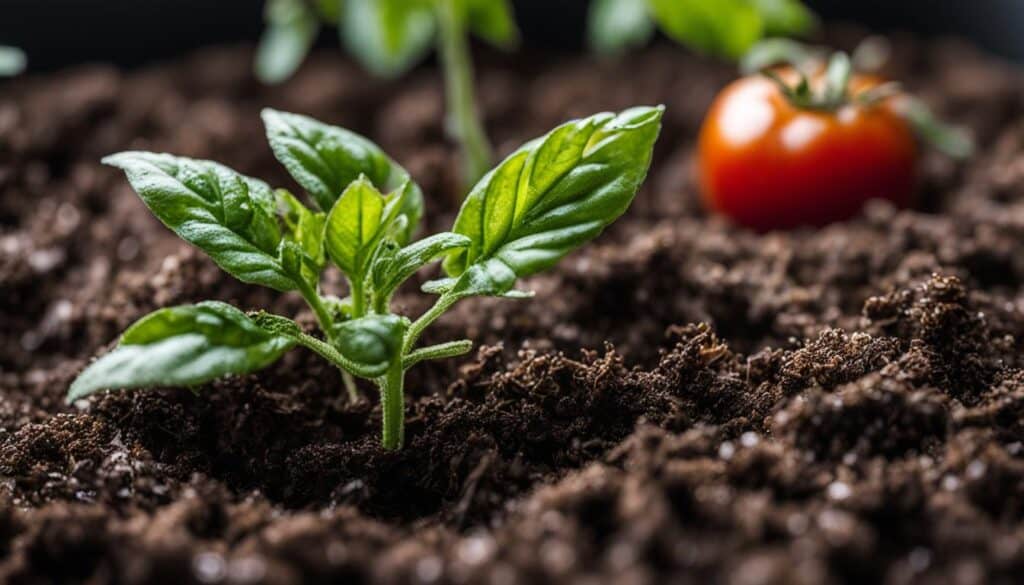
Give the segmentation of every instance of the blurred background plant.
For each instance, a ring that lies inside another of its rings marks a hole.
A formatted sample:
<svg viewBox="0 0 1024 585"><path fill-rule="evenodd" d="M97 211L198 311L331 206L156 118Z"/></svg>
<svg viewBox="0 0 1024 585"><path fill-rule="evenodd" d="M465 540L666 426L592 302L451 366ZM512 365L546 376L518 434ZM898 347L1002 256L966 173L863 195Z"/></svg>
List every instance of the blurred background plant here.
<svg viewBox="0 0 1024 585"><path fill-rule="evenodd" d="M517 46L520 37L509 0L268 0L265 6L266 27L254 62L257 76L266 83L281 83L294 74L316 41L321 25L336 27L342 44L368 71L390 79L401 75L424 59L436 45L440 57L448 102L447 131L461 149L463 185L474 184L491 166L494 153L480 119L473 82L473 73L467 33L506 51ZM589 30L590 45L602 53L616 53L651 40L656 26L668 37L697 51L735 60L763 37L805 35L813 30L817 18L798 0L597 0L590 5Z"/></svg>
<svg viewBox="0 0 1024 585"><path fill-rule="evenodd" d="M15 47L5 46L0 45L0 77L17 75L23 71L26 65L27 61L26 57L23 51Z"/></svg>
<svg viewBox="0 0 1024 585"><path fill-rule="evenodd" d="M264 29L264 1L247 0L44 0L3 0L3 15L0 19L0 37L5 43L21 47L28 54L32 70L41 71L87 62L108 62L129 66L170 59L195 48L217 44L253 42ZM1024 3L1019 0L856 0L805 0L804 4L826 21L849 21L864 25L881 34L902 30L928 35L962 35L995 53L1024 61ZM523 46L551 51L577 51L587 42L588 15L595 0L512 0ZM316 46L337 46L337 34L323 29L316 42Z"/></svg>
<svg viewBox="0 0 1024 585"><path fill-rule="evenodd" d="M733 59L739 58L761 39L770 36L802 36L812 32L818 22L815 16L800 0L595 0L590 4L588 20L588 39L592 48L603 53L618 53L628 48L645 44L652 38L656 28L675 41L703 53Z"/></svg>
<svg viewBox="0 0 1024 585"><path fill-rule="evenodd" d="M467 38L468 32L500 49L510 49L518 43L519 35L509 0L269 0L265 7L266 28L256 55L255 68L258 77L266 83L279 83L289 78L298 68L313 45L322 24L336 27L342 44L365 68L379 76L390 78L397 77L422 61L436 45L441 60L448 103L447 130L460 147L462 155L462 174L464 185L474 184L491 166L493 157L492 148L481 123L475 97L472 66Z"/></svg>

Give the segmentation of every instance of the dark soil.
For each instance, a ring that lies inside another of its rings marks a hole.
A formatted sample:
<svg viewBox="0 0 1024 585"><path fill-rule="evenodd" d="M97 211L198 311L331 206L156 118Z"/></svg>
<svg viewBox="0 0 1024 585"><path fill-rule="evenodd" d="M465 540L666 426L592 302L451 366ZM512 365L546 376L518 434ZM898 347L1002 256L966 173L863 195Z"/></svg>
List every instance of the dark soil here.
<svg viewBox="0 0 1024 585"><path fill-rule="evenodd" d="M292 84L267 90L250 78L247 48L211 50L174 64L128 73L95 66L5 83L0 91L0 582L8 583L577 583L1014 583L1024 574L1024 126L1024 82L1018 71L958 44L898 41L891 71L948 118L973 128L982 153L964 166L930 154L922 162L921 200L916 212L875 205L854 221L820 230L758 235L701 212L690 168L696 131L714 92L733 76L730 68L663 46L609 64L582 58L491 58L479 74L488 125L503 152L567 118L640 103L669 106L651 175L632 210L596 243L529 284L539 292L532 301L472 300L441 321L429 338L441 341L464 333L483 344L475 358L421 366L410 378L408 448L395 454L379 450L376 399L346 404L337 372L303 350L263 372L189 392L178 389L106 394L73 407L62 404L69 382L91 357L106 350L126 324L159 306L214 298L288 314L301 313L300 300L237 283L156 223L118 173L97 164L104 154L135 147L214 159L282 185L291 184L264 142L257 111L267 105L308 114L370 135L410 169L429 195L430 229L446 228L457 206L455 155L443 136L439 79L427 68L393 85L371 80L332 51L315 56ZM418 294L397 299L411 314L426 308Z"/></svg>

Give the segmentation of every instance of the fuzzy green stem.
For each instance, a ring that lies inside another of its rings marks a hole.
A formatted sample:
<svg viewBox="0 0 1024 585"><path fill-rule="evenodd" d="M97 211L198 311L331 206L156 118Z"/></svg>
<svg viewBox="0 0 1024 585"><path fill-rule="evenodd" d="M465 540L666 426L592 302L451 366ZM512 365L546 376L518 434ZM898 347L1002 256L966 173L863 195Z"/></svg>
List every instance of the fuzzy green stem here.
<svg viewBox="0 0 1024 585"><path fill-rule="evenodd" d="M300 283L299 290L303 298L314 313L319 326L332 345L335 339L333 320L331 313L326 307L318 293L305 283ZM354 377L347 371L339 365L339 370L350 402L355 403L361 399Z"/></svg>
<svg viewBox="0 0 1024 585"><path fill-rule="evenodd" d="M388 314L390 301L389 295L379 294L373 294L373 309L376 314Z"/></svg>
<svg viewBox="0 0 1024 585"><path fill-rule="evenodd" d="M362 397L360 393L354 377L350 373L339 367L348 398L350 403L356 403L360 401Z"/></svg>
<svg viewBox="0 0 1024 585"><path fill-rule="evenodd" d="M334 328L333 318L330 312L326 307L316 290L304 282L298 283L300 293L307 304L313 312L320 328L324 333L329 341L333 341L334 337Z"/></svg>
<svg viewBox="0 0 1024 585"><path fill-rule="evenodd" d="M428 360L443 359L460 356L465 354L472 350L473 344L470 340L458 340L434 345L417 349L409 353L403 360L403 368L407 370L420 362Z"/></svg>
<svg viewBox="0 0 1024 585"><path fill-rule="evenodd" d="M442 294L432 307L409 326L405 336L405 340L403 346L402 355L409 355L424 330L435 321L461 298L447 294Z"/></svg>
<svg viewBox="0 0 1024 585"><path fill-rule="evenodd" d="M462 152L463 178L467 186L474 184L490 169L492 157L492 149L481 123L474 88L473 74L465 28L456 6L458 0L439 0L437 8L440 40L440 55L444 72L448 107L447 130L459 144Z"/></svg>
<svg viewBox="0 0 1024 585"><path fill-rule="evenodd" d="M395 450L400 449L404 441L404 371L401 360L396 360L395 364L390 367L386 375L377 381L380 389L382 416L382 447L386 450Z"/></svg>
<svg viewBox="0 0 1024 585"><path fill-rule="evenodd" d="M362 397L356 384L355 378L347 371L341 368L339 368L349 401L353 403L359 402Z"/></svg>

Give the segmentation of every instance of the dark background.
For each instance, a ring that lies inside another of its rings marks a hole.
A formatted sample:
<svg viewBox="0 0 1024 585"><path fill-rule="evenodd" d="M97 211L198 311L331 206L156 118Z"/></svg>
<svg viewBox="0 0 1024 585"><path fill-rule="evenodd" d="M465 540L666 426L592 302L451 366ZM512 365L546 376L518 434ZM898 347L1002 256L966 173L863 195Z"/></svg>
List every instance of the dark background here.
<svg viewBox="0 0 1024 585"><path fill-rule="evenodd" d="M126 65L135 65L167 58L193 48L214 43L254 41L262 28L262 0L0 0L0 44L18 45L28 52L32 70L45 70L88 61L110 61ZM995 52L1024 62L1024 0L813 0L809 3L823 16L859 22L880 31L909 30L929 35L955 34L967 37ZM515 0L516 12L527 44L550 49L571 50L582 47L587 0ZM320 43L333 43L333 31L325 31Z"/></svg>

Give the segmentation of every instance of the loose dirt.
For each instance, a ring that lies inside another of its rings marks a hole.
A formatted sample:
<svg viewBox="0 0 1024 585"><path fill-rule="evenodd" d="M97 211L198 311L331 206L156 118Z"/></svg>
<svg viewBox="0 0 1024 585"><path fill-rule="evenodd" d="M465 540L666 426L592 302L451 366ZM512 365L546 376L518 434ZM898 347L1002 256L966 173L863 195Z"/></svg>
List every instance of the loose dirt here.
<svg viewBox="0 0 1024 585"><path fill-rule="evenodd" d="M533 301L467 300L427 335L434 342L465 335L482 345L471 358L420 366L409 378L407 449L391 454L378 449L379 412L371 389L359 404L345 402L337 372L301 349L259 374L220 381L193 394L180 389L111 393L72 407L62 404L69 383L90 358L108 349L125 325L157 307L212 298L312 319L297 299L237 283L157 223L116 171L99 166L101 156L130 147L210 158L281 185L292 185L265 145L257 112L265 105L300 112L370 135L407 167L428 193L428 230L446 229L457 208L455 153L443 137L440 81L429 67L395 84L373 81L332 51L316 55L290 85L268 90L250 79L248 48L211 49L178 62L132 72L89 66L5 83L0 92L0 581L10 583L603 583L1012 583L1024 573L1024 254L1024 81L1018 71L959 44L898 39L891 72L948 118L972 128L982 152L963 166L929 153L921 163L921 200L913 212L875 204L853 221L816 231L754 235L701 212L691 171L694 139L705 107L733 74L729 68L664 45L606 64L586 58L485 58L479 77L487 124L503 153L568 118L640 103L665 103L668 109L652 172L633 209L596 243L527 283L539 293ZM410 314L426 307L412 286L396 300Z"/></svg>

